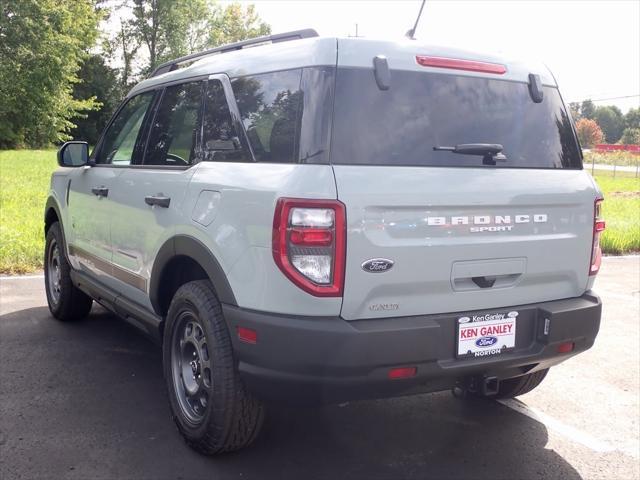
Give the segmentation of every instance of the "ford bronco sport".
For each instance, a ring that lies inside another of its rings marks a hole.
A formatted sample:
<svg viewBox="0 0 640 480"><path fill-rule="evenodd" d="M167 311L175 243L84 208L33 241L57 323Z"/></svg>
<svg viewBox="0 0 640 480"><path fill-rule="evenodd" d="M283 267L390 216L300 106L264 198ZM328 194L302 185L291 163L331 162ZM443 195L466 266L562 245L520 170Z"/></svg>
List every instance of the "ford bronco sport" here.
<svg viewBox="0 0 640 480"><path fill-rule="evenodd" d="M601 302L591 289L600 265L601 192L583 166L574 126L551 73L542 65L429 46L412 41L393 42L318 37L311 29L232 44L168 62L132 89L89 156L87 143L70 141L61 147L45 212L45 276L47 300L53 316L64 321L86 317L94 300L162 343L164 371L172 415L186 442L209 455L241 448L253 442L263 421L265 401L330 403L455 389L481 396L514 397L537 387L551 367L591 347L599 329Z"/></svg>

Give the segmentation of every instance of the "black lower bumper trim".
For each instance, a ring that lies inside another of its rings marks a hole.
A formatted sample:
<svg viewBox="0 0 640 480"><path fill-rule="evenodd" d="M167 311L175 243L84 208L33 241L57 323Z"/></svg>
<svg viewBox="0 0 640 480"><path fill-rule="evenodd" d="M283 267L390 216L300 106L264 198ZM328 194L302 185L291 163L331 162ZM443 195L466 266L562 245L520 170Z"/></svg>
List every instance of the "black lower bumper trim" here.
<svg viewBox="0 0 640 480"><path fill-rule="evenodd" d="M302 317L257 312L223 304L224 315L229 325L240 372L248 387L257 395L268 400L314 403L332 403L357 399L395 396L449 389L467 377L481 375L505 379L553 366L592 346L599 329L602 302L595 294L588 292L581 297L520 306L513 306L470 313L481 314L515 310L519 312L515 349L497 356L460 359L456 358L457 319L469 311L450 314L349 321L336 317ZM416 377L394 380L388 378L389 369L402 366L416 366ZM256 344L242 343L235 332L239 326L255 329L258 339ZM557 352L558 344L574 342L573 352L561 354Z"/></svg>

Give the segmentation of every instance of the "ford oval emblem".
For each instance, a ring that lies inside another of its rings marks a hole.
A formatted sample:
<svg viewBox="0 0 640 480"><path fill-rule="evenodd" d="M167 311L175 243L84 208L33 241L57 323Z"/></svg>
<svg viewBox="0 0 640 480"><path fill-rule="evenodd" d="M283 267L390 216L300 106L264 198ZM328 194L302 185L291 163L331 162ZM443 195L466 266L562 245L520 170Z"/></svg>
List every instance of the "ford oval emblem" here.
<svg viewBox="0 0 640 480"><path fill-rule="evenodd" d="M481 347L488 347L492 346L496 344L498 340L497 337L491 336L486 336L484 337L478 338L475 342L476 346Z"/></svg>
<svg viewBox="0 0 640 480"><path fill-rule="evenodd" d="M374 273L380 273L385 272L389 270L393 267L394 263L392 260L381 258L375 258L366 261L361 265L362 269L367 272Z"/></svg>

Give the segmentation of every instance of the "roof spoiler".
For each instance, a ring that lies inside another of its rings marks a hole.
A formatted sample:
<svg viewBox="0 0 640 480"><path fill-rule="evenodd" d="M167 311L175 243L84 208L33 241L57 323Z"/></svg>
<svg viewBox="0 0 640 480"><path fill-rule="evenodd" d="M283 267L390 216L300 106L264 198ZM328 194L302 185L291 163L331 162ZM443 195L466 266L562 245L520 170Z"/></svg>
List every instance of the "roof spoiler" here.
<svg viewBox="0 0 640 480"><path fill-rule="evenodd" d="M160 65L152 72L149 78L157 76L177 69L183 64L197 60L210 55L221 54L243 49L244 48L268 44L284 42L303 39L307 38L318 37L318 33L313 29L303 29L294 31L254 38L229 44L184 56L167 62Z"/></svg>

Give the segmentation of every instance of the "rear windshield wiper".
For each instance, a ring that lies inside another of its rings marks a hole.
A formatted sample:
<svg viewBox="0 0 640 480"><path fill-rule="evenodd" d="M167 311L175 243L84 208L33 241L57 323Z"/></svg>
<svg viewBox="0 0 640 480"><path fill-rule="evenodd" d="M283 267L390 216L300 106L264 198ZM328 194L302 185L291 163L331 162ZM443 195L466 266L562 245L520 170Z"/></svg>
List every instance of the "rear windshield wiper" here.
<svg viewBox="0 0 640 480"><path fill-rule="evenodd" d="M450 151L453 153L468 155L481 155L483 158L483 164L488 165L495 165L497 161L505 161L508 159L502 154L503 146L499 144L493 144L476 143L472 144L460 144L453 146L434 146L433 151Z"/></svg>

